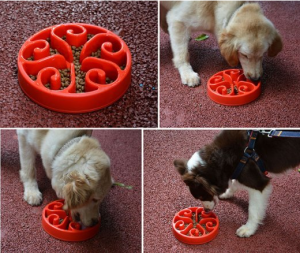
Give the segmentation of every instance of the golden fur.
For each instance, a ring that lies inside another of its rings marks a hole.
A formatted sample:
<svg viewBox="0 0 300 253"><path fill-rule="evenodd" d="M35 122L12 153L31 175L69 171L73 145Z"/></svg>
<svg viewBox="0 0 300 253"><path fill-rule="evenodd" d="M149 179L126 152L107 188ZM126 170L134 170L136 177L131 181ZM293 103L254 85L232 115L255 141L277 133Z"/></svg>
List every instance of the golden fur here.
<svg viewBox="0 0 300 253"><path fill-rule="evenodd" d="M42 200L42 195L38 188L35 175L34 163L36 153L40 154L47 175L51 181L52 186L56 193L58 198L65 199L64 210L70 210L73 220L81 221L84 226L90 226L96 224L99 218L99 206L105 196L108 192L112 185L112 179L110 173L110 159L101 148L99 143L96 139L90 138L92 131L88 130L24 130L18 130L19 147L21 167L20 176L24 186L24 199L31 205L39 205ZM75 142L71 141L78 137L82 137Z"/></svg>
<svg viewBox="0 0 300 253"><path fill-rule="evenodd" d="M255 3L247 3L240 1L213 1L209 2L201 1L161 1L160 16L161 28L169 33L173 55L173 62L175 66L179 71L182 83L191 86L195 86L199 84L200 80L198 74L193 71L189 61L188 44L190 37L191 31L201 31L214 33L218 41L221 53L230 66L236 66L240 63L247 78L256 81L260 79L263 73L262 62L264 53L267 52L269 56L274 57L282 50L282 41L280 35L271 22L264 15L259 5Z"/></svg>

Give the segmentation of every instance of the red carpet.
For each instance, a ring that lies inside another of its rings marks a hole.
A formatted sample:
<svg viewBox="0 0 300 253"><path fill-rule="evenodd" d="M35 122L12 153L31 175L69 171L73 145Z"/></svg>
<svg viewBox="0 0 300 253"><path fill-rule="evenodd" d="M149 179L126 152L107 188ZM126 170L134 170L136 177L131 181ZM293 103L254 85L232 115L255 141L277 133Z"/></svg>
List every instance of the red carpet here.
<svg viewBox="0 0 300 253"><path fill-rule="evenodd" d="M37 175L39 188L43 195L43 201L41 206L36 207L32 207L23 200L23 186L19 178L19 158L17 136L15 131L11 130L1 130L1 157L1 252L91 252L141 252L141 135L141 131L137 130L100 130L94 131L93 136L99 140L103 149L110 156L112 164L111 169L112 175L115 181L134 186L132 190L125 189L117 186L113 188L105 198L100 207L101 219L101 225L99 233L93 238L87 241L81 242L66 242L55 239L46 233L43 229L41 223L41 214L44 207L49 203L57 199L55 192L52 190L50 181L43 170L40 158L37 159Z"/></svg>

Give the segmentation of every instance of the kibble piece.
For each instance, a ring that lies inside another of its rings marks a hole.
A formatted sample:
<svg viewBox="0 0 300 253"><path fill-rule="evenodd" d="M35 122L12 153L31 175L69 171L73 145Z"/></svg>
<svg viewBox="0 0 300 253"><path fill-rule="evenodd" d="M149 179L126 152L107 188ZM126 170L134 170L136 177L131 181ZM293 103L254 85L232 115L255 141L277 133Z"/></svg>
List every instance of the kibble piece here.
<svg viewBox="0 0 300 253"><path fill-rule="evenodd" d="M234 92L237 96L238 93L238 89L237 86L234 86Z"/></svg>
<svg viewBox="0 0 300 253"><path fill-rule="evenodd" d="M113 80L108 77L106 77L106 84L109 84L114 82L114 80Z"/></svg>
<svg viewBox="0 0 300 253"><path fill-rule="evenodd" d="M93 36L94 38L94 34L87 34L87 40L90 40Z"/></svg>
<svg viewBox="0 0 300 253"><path fill-rule="evenodd" d="M58 50L50 47L50 55L52 55L59 54Z"/></svg>
<svg viewBox="0 0 300 253"><path fill-rule="evenodd" d="M92 57L101 58L101 48L100 48L96 51L91 53L91 55Z"/></svg>
<svg viewBox="0 0 300 253"><path fill-rule="evenodd" d="M34 81L37 79L37 76L31 75L28 76Z"/></svg>

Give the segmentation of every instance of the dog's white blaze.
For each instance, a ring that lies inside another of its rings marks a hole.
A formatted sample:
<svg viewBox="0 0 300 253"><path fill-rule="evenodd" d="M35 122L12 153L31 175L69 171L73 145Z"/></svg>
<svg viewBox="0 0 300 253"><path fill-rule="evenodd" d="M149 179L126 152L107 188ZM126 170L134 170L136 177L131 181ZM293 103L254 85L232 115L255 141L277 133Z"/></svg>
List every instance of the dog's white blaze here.
<svg viewBox="0 0 300 253"><path fill-rule="evenodd" d="M202 204L205 209L207 209L211 210L218 204L219 200L217 196L214 196L213 199L213 201L201 201Z"/></svg>
<svg viewBox="0 0 300 253"><path fill-rule="evenodd" d="M195 152L191 158L189 160L187 164L188 170L189 171L190 171L194 168L199 165L204 165L204 161L201 158L198 151L196 152Z"/></svg>
<svg viewBox="0 0 300 253"><path fill-rule="evenodd" d="M202 204L205 209L213 210L212 209L214 208L215 204L215 202L213 201L201 201Z"/></svg>

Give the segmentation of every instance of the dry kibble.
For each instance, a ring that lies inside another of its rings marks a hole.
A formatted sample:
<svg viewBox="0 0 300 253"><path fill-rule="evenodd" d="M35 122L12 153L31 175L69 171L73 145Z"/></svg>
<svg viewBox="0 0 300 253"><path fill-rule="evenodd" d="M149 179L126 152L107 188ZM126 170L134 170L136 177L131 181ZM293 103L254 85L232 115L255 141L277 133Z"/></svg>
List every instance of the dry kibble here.
<svg viewBox="0 0 300 253"><path fill-rule="evenodd" d="M94 38L94 34L88 34L87 36L87 40L90 40L93 36Z"/></svg>
<svg viewBox="0 0 300 253"><path fill-rule="evenodd" d="M234 94L237 95L238 95L238 90L237 86L234 86ZM227 94L230 94L232 90L233 89L229 88L227 90Z"/></svg>
<svg viewBox="0 0 300 253"><path fill-rule="evenodd" d="M237 86L234 86L234 92L237 96L238 93L238 89Z"/></svg>
<svg viewBox="0 0 300 253"><path fill-rule="evenodd" d="M57 71L59 71L61 78L61 85L63 89L69 86L70 84L70 70L68 69L60 69Z"/></svg>
<svg viewBox="0 0 300 253"><path fill-rule="evenodd" d="M34 81L37 79L37 76L31 75L28 76Z"/></svg>
<svg viewBox="0 0 300 253"><path fill-rule="evenodd" d="M85 80L86 72L79 70L81 69L80 58L81 51L83 47L83 45L79 47L71 46L71 48L73 56L73 60L75 71L75 75L76 93L80 93L84 92L85 88ZM70 85L71 80L70 73L70 69L60 69L57 71L59 71L61 78L61 86L60 90L62 90L66 88ZM91 57L101 58L101 50L100 48L96 51L91 53ZM53 48L50 48L50 54L51 56L57 54L59 54L58 50ZM114 81L108 77L106 77L106 84L110 84ZM89 40L94 37L94 34L88 34L87 36L87 40ZM30 78L35 81L37 78L36 76L30 75ZM34 60L33 56L32 56L27 59L28 61L32 61ZM45 84L46 88L50 89L50 83ZM66 41L66 36L63 36L60 38ZM124 65L119 67L123 70L124 68L125 70L125 65ZM50 43L50 38L45 39Z"/></svg>
<svg viewBox="0 0 300 253"><path fill-rule="evenodd" d="M106 84L109 84L113 82L113 80L112 80L108 77L106 77Z"/></svg>
<svg viewBox="0 0 300 253"><path fill-rule="evenodd" d="M50 55L60 54L59 53L57 49L50 48Z"/></svg>
<svg viewBox="0 0 300 253"><path fill-rule="evenodd" d="M96 51L91 53L91 55L92 57L101 58L101 49L100 48Z"/></svg>
<svg viewBox="0 0 300 253"><path fill-rule="evenodd" d="M81 66L80 61L80 56L83 45L79 47L71 46L72 51L74 60L73 63L74 63L75 73L76 92L79 93L84 92L85 86L85 77L86 73L80 70Z"/></svg>

